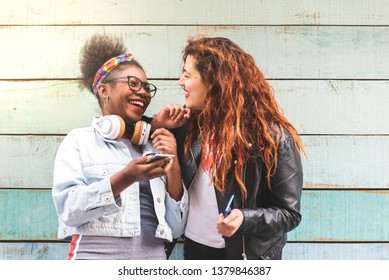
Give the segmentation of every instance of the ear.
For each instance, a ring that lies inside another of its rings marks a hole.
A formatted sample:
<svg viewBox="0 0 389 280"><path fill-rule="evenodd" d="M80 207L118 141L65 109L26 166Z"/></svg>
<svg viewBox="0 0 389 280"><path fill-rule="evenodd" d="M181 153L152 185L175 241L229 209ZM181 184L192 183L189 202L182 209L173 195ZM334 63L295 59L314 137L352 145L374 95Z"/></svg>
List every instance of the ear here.
<svg viewBox="0 0 389 280"><path fill-rule="evenodd" d="M210 92L212 88L212 85L210 83L207 88L208 92Z"/></svg>
<svg viewBox="0 0 389 280"><path fill-rule="evenodd" d="M102 99L106 99L108 96L108 92L107 85L105 84L99 84L97 87L97 88L99 95Z"/></svg>

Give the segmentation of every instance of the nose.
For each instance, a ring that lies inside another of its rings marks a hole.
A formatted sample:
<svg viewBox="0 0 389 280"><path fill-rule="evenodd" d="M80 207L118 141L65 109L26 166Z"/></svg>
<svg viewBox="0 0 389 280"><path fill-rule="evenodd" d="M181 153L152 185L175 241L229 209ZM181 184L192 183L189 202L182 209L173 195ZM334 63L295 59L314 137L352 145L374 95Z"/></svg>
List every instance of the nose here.
<svg viewBox="0 0 389 280"><path fill-rule="evenodd" d="M140 90L137 91L136 94L147 98L151 98L151 93L147 92L143 87L143 85L140 89Z"/></svg>
<svg viewBox="0 0 389 280"><path fill-rule="evenodd" d="M178 82L178 83L180 86L184 86L184 79L181 77L183 76L181 76Z"/></svg>

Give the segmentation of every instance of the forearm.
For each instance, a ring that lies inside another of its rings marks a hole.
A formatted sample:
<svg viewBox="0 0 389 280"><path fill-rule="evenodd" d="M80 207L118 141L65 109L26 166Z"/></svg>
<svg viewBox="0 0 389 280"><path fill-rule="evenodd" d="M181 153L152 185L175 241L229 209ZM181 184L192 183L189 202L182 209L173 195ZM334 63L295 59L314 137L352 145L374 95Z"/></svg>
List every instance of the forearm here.
<svg viewBox="0 0 389 280"><path fill-rule="evenodd" d="M126 174L125 169L123 169L112 176L111 176L110 180L112 192L115 198L117 198L120 194L122 192L129 186L133 184L134 182L128 174Z"/></svg>
<svg viewBox="0 0 389 280"><path fill-rule="evenodd" d="M181 199L183 192L183 187L180 167L178 163L173 163L173 165L167 173L167 190L171 198L176 199L174 200L178 201Z"/></svg>

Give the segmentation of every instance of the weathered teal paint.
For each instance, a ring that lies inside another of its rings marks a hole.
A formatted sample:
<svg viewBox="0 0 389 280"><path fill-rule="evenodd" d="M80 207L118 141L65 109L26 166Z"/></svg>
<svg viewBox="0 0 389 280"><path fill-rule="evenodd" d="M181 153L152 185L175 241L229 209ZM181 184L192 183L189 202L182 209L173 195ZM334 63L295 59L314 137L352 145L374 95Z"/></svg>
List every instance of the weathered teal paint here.
<svg viewBox="0 0 389 280"><path fill-rule="evenodd" d="M389 243L313 243L294 243L288 242L284 248L283 253L283 260L389 260ZM170 259L175 260L183 260L183 244L180 243L175 246Z"/></svg>
<svg viewBox="0 0 389 280"><path fill-rule="evenodd" d="M389 240L389 207L389 191L360 191L352 190L348 191L334 190L319 191L304 190L302 200L302 212L303 218L300 226L289 234L289 241L315 241L320 242L327 241L336 242L345 241L349 242L362 241L377 242L375 241ZM57 217L52 200L50 190L0 190L0 214L2 221L0 228L0 240L56 240L57 222Z"/></svg>
<svg viewBox="0 0 389 280"><path fill-rule="evenodd" d="M340 190L328 190L322 191L304 190L302 198L302 213L303 217L300 226L288 235L288 241L314 241L321 242L325 241L336 242L343 241L347 242L364 241L385 241L389 240L389 190L376 191L372 190L361 191L355 190L344 191Z"/></svg>
<svg viewBox="0 0 389 280"><path fill-rule="evenodd" d="M1 219L0 228L0 240L56 240L58 219L51 196L51 191L47 190L14 190L0 189L0 215Z"/></svg>
<svg viewBox="0 0 389 280"><path fill-rule="evenodd" d="M60 136L5 136L0 135L0 188L12 188L16 189L25 188L42 188L51 189L54 163L56 153L60 144L64 137Z"/></svg>
<svg viewBox="0 0 389 280"><path fill-rule="evenodd" d="M24 242L20 243L4 242L0 242L0 260L67 260L67 253L70 247L70 243L55 243L33 242Z"/></svg>
<svg viewBox="0 0 389 280"><path fill-rule="evenodd" d="M388 134L389 128L387 104L389 104L389 81L350 81L328 80L269 80L274 89L275 97L286 116L302 134ZM0 110L2 117L0 121L0 134L67 134L72 128L90 126L92 116L101 114L96 98L88 90L80 91L76 81L30 81L6 82L0 81ZM158 91L145 113L150 116L160 111L161 107L169 103L185 104L185 97L182 89L178 84L178 80L169 81L163 80L149 80L157 85Z"/></svg>
<svg viewBox="0 0 389 280"><path fill-rule="evenodd" d="M0 57L5 65L20 65L20 67L0 68L0 78L5 79L76 79L79 75L78 64L80 51L86 39L98 32L113 34L124 37L136 58L141 62L150 78L178 79L182 65L181 55L188 36L195 36L201 34L208 36L221 36L230 38L252 55L267 78L278 79L386 79L389 71L389 27L385 26L232 26L137 26L123 26L12 26L0 29L0 38L7 38L7 44L2 46L4 55ZM56 57L56 63L41 63L45 57ZM51 39L43 44L38 39L42 34ZM58 49L66 50L58 57ZM366 37L361 37L362 32Z"/></svg>
<svg viewBox="0 0 389 280"><path fill-rule="evenodd" d="M308 157L303 160L304 174L304 188L337 189L389 189L389 141L388 136L372 135L368 136L364 135L316 135L314 136L302 136L302 139L308 153Z"/></svg>
<svg viewBox="0 0 389 280"><path fill-rule="evenodd" d="M288 260L389 260L389 243L289 243L284 247L283 259Z"/></svg>
<svg viewBox="0 0 389 280"><path fill-rule="evenodd" d="M364 0L343 1L323 0L301 0L297 2L293 1L255 0L223 0L221 11L219 1L200 0L194 1L170 0L159 1L151 0L116 1L105 1L99 2L99 8L90 13L84 13L90 9L90 2L78 1L74 2L70 5L65 1L49 5L44 2L32 2L28 0L21 0L8 4L6 9L0 9L0 25L12 24L25 25L71 25L75 24L84 25L197 25L209 24L244 25L386 25L389 20L389 3L385 0L368 1ZM138 13L145 7L150 7L147 13ZM25 9L20 9L21 5ZM111 13L106 13L107 9Z"/></svg>
<svg viewBox="0 0 389 280"><path fill-rule="evenodd" d="M283 256L284 260L389 260L389 244L385 243L369 243L365 244L357 243L289 243L284 247ZM50 243L36 242L32 243L28 242L22 243L0 242L0 260L65 260L70 247L70 243ZM183 248L182 243L177 243L170 258L172 260L183 260Z"/></svg>
<svg viewBox="0 0 389 280"><path fill-rule="evenodd" d="M159 92L146 114L151 115L159 111L161 106L170 102L184 104L184 97L177 83L182 67L181 56L187 37L191 35L224 36L234 40L253 56L275 90L275 96L286 116L297 128L307 149L308 157L304 162L303 220L301 226L290 234L290 239L299 243L288 243L284 253L284 259L388 259L388 180L389 86L388 78L389 68L389 0L365 1L301 0L297 6L295 1L261 0L192 1L166 0L162 5L153 0L107 1L99 3L100 9L91 13L83 12L91 7L87 1L65 1L52 5L39 1L21 0L7 3L0 11L0 37L5 38L1 45L0 60L5 67L0 68L0 215L0 259L60 259L67 254L67 244L56 242L56 217L50 194L53 161L56 150L63 136L73 128L88 126L92 117L101 113L92 94L78 89L76 80L80 74L78 65L80 50L86 39L96 32L118 35L144 67L150 80L157 84ZM154 7L146 13L137 13L145 7ZM159 4L169 11L161 16ZM222 2L223 13L219 8Z"/></svg>
<svg viewBox="0 0 389 280"><path fill-rule="evenodd" d="M389 142L386 136L361 136L317 135L311 136L303 135L302 140L306 148L308 157L303 159L304 179L304 188L323 189L387 189L389 185L389 173L383 166L389 166ZM0 136L0 184L2 188L52 188L52 175L55 156L58 148L64 136Z"/></svg>

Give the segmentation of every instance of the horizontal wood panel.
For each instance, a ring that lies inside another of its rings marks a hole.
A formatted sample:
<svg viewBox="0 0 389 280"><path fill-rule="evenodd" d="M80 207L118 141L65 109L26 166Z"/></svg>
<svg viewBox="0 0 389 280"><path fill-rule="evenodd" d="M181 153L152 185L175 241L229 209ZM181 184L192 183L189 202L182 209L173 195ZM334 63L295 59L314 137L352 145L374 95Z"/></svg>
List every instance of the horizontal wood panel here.
<svg viewBox="0 0 389 280"><path fill-rule="evenodd" d="M0 189L0 215L1 219L0 228L0 240L57 240L57 234L58 220L51 194L51 190L8 190Z"/></svg>
<svg viewBox="0 0 389 280"><path fill-rule="evenodd" d="M283 259L286 260L389 260L389 243L287 243L283 251ZM66 260L70 245L67 243L31 243L25 242L17 243L5 242L0 244L0 260ZM183 243L177 243L169 260L183 260Z"/></svg>
<svg viewBox="0 0 389 280"><path fill-rule="evenodd" d="M274 88L276 98L285 115L297 129L300 134L388 134L389 130L389 122L385 121L389 118L389 112L386 105L389 104L389 81L351 81L329 80L319 80L315 81L307 80L287 80L279 81L273 80L269 82Z"/></svg>
<svg viewBox="0 0 389 280"><path fill-rule="evenodd" d="M301 134L387 134L389 130L389 112L386 107L389 102L389 81L353 81L325 80L314 81L310 80L269 80L275 91L275 96L286 117L291 121ZM2 117L0 121L0 134L67 134L72 128L88 126L93 116L101 114L96 98L88 91L80 91L75 80L67 81L0 81L0 110ZM185 99L182 89L178 85L178 81L150 80L159 87L157 94L150 105L146 113L150 116L158 112L163 105L170 103L185 104Z"/></svg>
<svg viewBox="0 0 389 280"><path fill-rule="evenodd" d="M0 242L0 260L67 260L67 252L69 251L70 245L67 243L61 243L27 242L19 242L15 243L11 242Z"/></svg>
<svg viewBox="0 0 389 280"><path fill-rule="evenodd" d="M303 159L304 179L304 188L327 189L389 189L389 183L389 136L302 136L302 141L306 148L308 157ZM0 188L52 188L52 175L55 156L63 136L0 136Z"/></svg>
<svg viewBox="0 0 389 280"><path fill-rule="evenodd" d="M290 242L285 245L283 252L283 260L389 260L389 243L290 243ZM180 243L175 246L170 259L175 260L183 260L183 244Z"/></svg>
<svg viewBox="0 0 389 280"><path fill-rule="evenodd" d="M283 252L283 259L288 260L389 260L389 243L313 243L287 243Z"/></svg>
<svg viewBox="0 0 389 280"><path fill-rule="evenodd" d="M307 158L303 159L304 173L304 187L326 189L335 188L339 189L346 188L360 188L362 189L375 188L389 189L389 136L301 136L307 151Z"/></svg>
<svg viewBox="0 0 389 280"><path fill-rule="evenodd" d="M14 65L18 67L0 67L0 78L5 79L73 79L79 77L79 53L86 40L96 32L119 35L123 38L130 50L142 64L151 78L178 78L182 65L181 56L187 37L201 34L209 36L222 36L230 38L252 55L267 77L271 78L316 79L387 79L389 70L389 26L357 26L217 26L7 26L0 29L0 37L7 38L2 44L0 59L4 65Z"/></svg>
<svg viewBox="0 0 389 280"><path fill-rule="evenodd" d="M246 24L299 24L338 25L342 24L349 25L378 25L387 24L389 20L388 10L389 6L387 1L383 0L366 1L362 0L344 1L318 0L288 1L260 0L243 0L237 1L231 0L215 1L200 0L194 1L171 0L157 1L152 0L120 1L99 1L94 5L89 1L38 1L21 0L13 2L7 2L0 11L0 25L6 25L69 24L73 25L86 24L100 24L104 25L119 24L213 24L231 24L235 25Z"/></svg>
<svg viewBox="0 0 389 280"><path fill-rule="evenodd" d="M330 241L334 242L339 241L345 241L349 242L358 241L374 241L389 240L389 203L389 190L377 191L338 191L304 191L301 204L303 217L300 226L288 235L288 241L315 241L319 242Z"/></svg>
<svg viewBox="0 0 389 280"><path fill-rule="evenodd" d="M89 126L93 116L102 115L96 98L90 92L84 91L80 91L76 81L28 81L20 82L0 82L0 110L2 117L0 120L0 134L67 134L72 128L79 127Z"/></svg>
<svg viewBox="0 0 389 280"><path fill-rule="evenodd" d="M53 171L55 156L63 137L61 136L0 136L0 188L42 188L51 189L52 185Z"/></svg>
<svg viewBox="0 0 389 280"><path fill-rule="evenodd" d="M349 242L362 241L373 241L389 240L389 224L385 222L389 220L389 191L322 191L304 190L302 200L302 211L303 219L300 226L289 234L289 241L301 241L334 242L345 241ZM2 219L0 226L0 240L56 240L57 228L57 216L53 204L50 190L4 190L0 191L0 215Z"/></svg>

